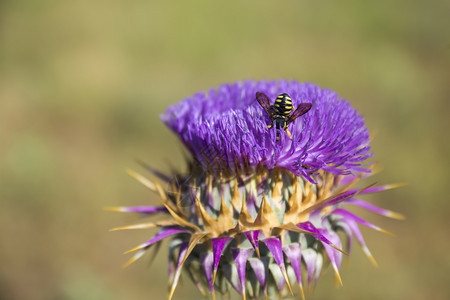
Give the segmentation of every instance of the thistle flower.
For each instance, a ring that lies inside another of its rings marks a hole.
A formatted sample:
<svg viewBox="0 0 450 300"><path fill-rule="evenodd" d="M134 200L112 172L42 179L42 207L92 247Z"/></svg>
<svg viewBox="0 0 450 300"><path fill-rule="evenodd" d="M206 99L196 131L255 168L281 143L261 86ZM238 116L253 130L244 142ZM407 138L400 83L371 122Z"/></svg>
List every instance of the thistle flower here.
<svg viewBox="0 0 450 300"><path fill-rule="evenodd" d="M364 161L371 156L368 131L361 116L332 90L322 89L313 84L290 81L248 81L223 85L209 91L196 94L169 108L161 118L170 129L179 137L190 153L187 174L178 173L166 176L149 167L154 179L150 180L130 170L132 176L158 195L161 206L118 207L113 209L125 212L136 212L150 216L156 214L166 215L167 219L112 229L131 229L158 228L158 232L147 241L128 251L135 253L128 263L134 262L151 248L158 248L163 240L169 240L169 300L173 296L183 269L205 296L209 293L214 300L216 292L225 293L234 288L244 299L283 297L298 292L293 286L298 286L300 294L304 299L304 284L308 287L315 285L325 265L330 264L338 283L342 283L339 270L344 255L350 253L355 238L366 255L376 264L360 232L359 224L383 232L387 232L349 211L346 207L357 206L381 215L401 219L401 215L375 206L360 199L360 195L386 190L395 185L371 186L361 189L354 188L356 183L371 174L372 167ZM279 93L290 94L294 107L304 102L312 103L312 109L289 125L291 139L282 129L278 142L276 130L267 128L271 121L254 96L259 90L274 100Z"/></svg>

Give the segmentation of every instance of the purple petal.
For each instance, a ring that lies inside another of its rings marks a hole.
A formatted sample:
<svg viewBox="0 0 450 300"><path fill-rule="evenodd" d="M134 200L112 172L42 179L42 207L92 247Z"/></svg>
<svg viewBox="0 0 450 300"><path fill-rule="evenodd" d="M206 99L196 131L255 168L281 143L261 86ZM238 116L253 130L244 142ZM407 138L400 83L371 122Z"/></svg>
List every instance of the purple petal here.
<svg viewBox="0 0 450 300"><path fill-rule="evenodd" d="M222 253L224 249L227 244L232 238L230 237L221 237L217 238L214 238L211 240L212 244L213 251L214 257L214 267L213 272L215 276L217 270ZM215 277L214 279L213 277L213 283L214 281Z"/></svg>
<svg viewBox="0 0 450 300"><path fill-rule="evenodd" d="M300 244L294 243L283 247L283 250L289 260L292 267L295 273L298 282L300 286L302 285L301 276L301 248Z"/></svg>
<svg viewBox="0 0 450 300"><path fill-rule="evenodd" d="M323 264L323 255L320 253L318 253L316 258L315 265L315 271L314 280L314 284L317 284L317 282L320 276Z"/></svg>
<svg viewBox="0 0 450 300"><path fill-rule="evenodd" d="M189 242L185 242L180 245L177 261L178 266L177 269L177 271L180 267L180 265L182 266L183 264L181 263L183 260L186 254L188 247Z"/></svg>
<svg viewBox="0 0 450 300"><path fill-rule="evenodd" d="M348 225L348 226L351 230L355 236L361 247L363 251L368 257L375 266L377 265L377 264L369 249L366 244L362 234L357 224L354 220L350 219L345 219L341 221ZM353 236L351 234L351 232L349 236Z"/></svg>
<svg viewBox="0 0 450 300"><path fill-rule="evenodd" d="M340 266L342 257L341 258L342 253L341 253L334 248L332 247L328 244L324 242L321 243L323 244L329 259L334 271L335 271L336 277L342 286L342 282L340 278L339 271L338 271ZM340 245L340 243L339 238L330 234L330 232L327 232L327 237L328 235L331 240L338 245ZM324 233L327 231L324 229L322 229L322 232Z"/></svg>
<svg viewBox="0 0 450 300"><path fill-rule="evenodd" d="M123 212L141 213L146 214L164 213L168 213L167 209L163 206L125 206L123 207L115 207L111 208L111 209Z"/></svg>
<svg viewBox="0 0 450 300"><path fill-rule="evenodd" d="M317 252L312 249L308 248L303 251L302 256L303 259L305 263L308 275L307 282L308 280L308 285L310 284L315 274L317 257Z"/></svg>
<svg viewBox="0 0 450 300"><path fill-rule="evenodd" d="M313 206L313 212L320 212L324 207L336 205L351 198L355 195L356 195L358 191L356 190L352 190L343 193L335 197L334 197L322 202L318 205Z"/></svg>
<svg viewBox="0 0 450 300"><path fill-rule="evenodd" d="M345 222L347 221L341 221L336 224L336 225L344 231L347 238L347 246L346 251L349 255L351 251L353 244L353 233L351 229L347 223Z"/></svg>
<svg viewBox="0 0 450 300"><path fill-rule="evenodd" d="M251 248L233 248L232 251L233 258L237 267L238 274L240 279L241 289L241 295L245 293L245 283L246 279L245 277L246 269L246 265L248 257L253 251L253 249Z"/></svg>
<svg viewBox="0 0 450 300"><path fill-rule="evenodd" d="M314 233L312 236L329 245L334 246L332 242L327 239L321 232L320 230L315 227L312 223L308 221L309 222L305 222L297 224L297 228L298 227L301 229Z"/></svg>
<svg viewBox="0 0 450 300"><path fill-rule="evenodd" d="M263 240L263 241L268 248L269 250L272 254L285 280L284 280L288 285L289 289L292 295L292 292L290 284L288 281L284 260L281 241L277 238L273 237L271 238L267 238ZM284 282L283 285L284 287Z"/></svg>
<svg viewBox="0 0 450 300"><path fill-rule="evenodd" d="M268 262L266 259L262 258L261 259L257 258L249 258L248 261L254 272L263 290L266 284L268 269Z"/></svg>
<svg viewBox="0 0 450 300"><path fill-rule="evenodd" d="M211 292L213 292L214 288L212 280L213 275L212 272L212 268L214 260L214 256L212 252L208 252L206 253L202 253L201 258L201 262L204 269L207 281Z"/></svg>
<svg viewBox="0 0 450 300"><path fill-rule="evenodd" d="M354 199L350 199L345 202L347 204L352 204L381 215L394 218L401 219L403 218L400 214L392 212L392 211L381 208L362 200L353 198Z"/></svg>
<svg viewBox="0 0 450 300"><path fill-rule="evenodd" d="M371 222L366 221L350 212L346 210L341 208L337 208L331 213L336 214L342 216L342 217L350 219L368 227L378 231L387 232L375 225L370 223Z"/></svg>
<svg viewBox="0 0 450 300"><path fill-rule="evenodd" d="M258 252L258 245L259 235L261 231L260 230L256 230L254 231L250 231L244 232L245 235L251 244L254 249Z"/></svg>
<svg viewBox="0 0 450 300"><path fill-rule="evenodd" d="M339 251L335 248L336 246L339 250L340 249L342 248L342 244L338 234L334 231L332 230L328 231L327 229L323 228L324 229L320 229L321 233L325 236L325 234L335 247L333 247L327 244L327 248L328 247L334 250L335 251L333 251L336 263L337 266L340 267L342 261L343 253ZM321 243L325 245L323 242Z"/></svg>
<svg viewBox="0 0 450 300"><path fill-rule="evenodd" d="M175 252L180 246L183 243L181 239L180 239L175 238L170 241L168 257L169 264L168 268L168 272L170 280L171 282L173 279L173 277L176 266Z"/></svg>
<svg viewBox="0 0 450 300"><path fill-rule="evenodd" d="M169 294L169 299L171 299L176 288L177 287L183 265L182 262L187 252L188 246L188 242L186 242L181 244L178 257L177 264L174 277Z"/></svg>
<svg viewBox="0 0 450 300"><path fill-rule="evenodd" d="M177 227L165 227L160 230L155 236L148 241L131 250L127 251L130 252L138 249L147 248L154 244L155 243L160 241L172 235L180 233L188 233L189 231L185 229Z"/></svg>
<svg viewBox="0 0 450 300"><path fill-rule="evenodd" d="M283 254L281 241L277 238L273 237L271 238L267 238L263 240L262 240L272 254L276 262L280 267L280 268L285 269Z"/></svg>
<svg viewBox="0 0 450 300"><path fill-rule="evenodd" d="M377 186L368 188L362 191L360 194L366 194L378 192L388 190L399 186L403 186L400 184L388 184L390 185Z"/></svg>

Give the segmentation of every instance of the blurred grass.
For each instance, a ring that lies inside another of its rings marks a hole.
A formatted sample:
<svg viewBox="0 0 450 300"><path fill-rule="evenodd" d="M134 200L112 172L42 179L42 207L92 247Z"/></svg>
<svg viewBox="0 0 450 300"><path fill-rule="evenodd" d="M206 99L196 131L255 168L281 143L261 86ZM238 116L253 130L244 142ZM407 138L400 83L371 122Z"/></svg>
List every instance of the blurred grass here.
<svg viewBox="0 0 450 300"><path fill-rule="evenodd" d="M446 168L449 164L449 106L450 26L447 15L450 8L448 1L318 1L133 1L101 0L87 1L20 0L0 2L0 229L0 299L161 299L165 297L166 274L165 251L161 253L151 269L143 263L121 270L126 258L120 253L147 239L149 232L108 233L109 228L135 221L135 217L101 211L102 206L154 203L154 197L122 172L126 167L137 168L134 158L139 158L160 169L183 168L179 142L158 119L167 106L193 93L222 83L245 79L284 78L314 82L337 91L363 114L371 131L377 133L372 144L376 159L385 169L375 178L379 183L408 182L408 187L373 196L372 201L407 214L406 222L395 222L372 216L368 218L398 235L395 239L366 230L366 239L381 267L374 269L356 247L347 268L343 272L344 288L334 289L331 271L327 273L310 299L449 299L450 291L447 281L450 262L448 233L450 205L444 188L449 178ZM185 279L174 299L198 298L198 294Z"/></svg>

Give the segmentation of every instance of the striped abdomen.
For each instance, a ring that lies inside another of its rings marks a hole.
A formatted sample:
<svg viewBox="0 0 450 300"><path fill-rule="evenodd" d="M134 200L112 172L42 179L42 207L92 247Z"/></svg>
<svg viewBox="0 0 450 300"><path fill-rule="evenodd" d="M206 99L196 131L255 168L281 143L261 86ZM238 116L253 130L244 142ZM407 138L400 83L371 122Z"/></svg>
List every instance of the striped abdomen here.
<svg viewBox="0 0 450 300"><path fill-rule="evenodd" d="M292 104L292 101L289 95L285 93L278 95L276 99L274 104L272 106L272 110L273 108L274 115L287 116L289 115L294 108Z"/></svg>

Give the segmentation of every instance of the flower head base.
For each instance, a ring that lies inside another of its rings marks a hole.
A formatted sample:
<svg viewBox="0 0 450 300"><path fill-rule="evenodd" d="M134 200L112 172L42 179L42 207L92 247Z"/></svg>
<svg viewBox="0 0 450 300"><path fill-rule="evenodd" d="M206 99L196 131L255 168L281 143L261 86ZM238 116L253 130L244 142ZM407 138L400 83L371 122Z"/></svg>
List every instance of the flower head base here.
<svg viewBox="0 0 450 300"><path fill-rule="evenodd" d="M323 90L314 85L291 82L249 82L221 86L217 91L211 91L209 98L204 94L198 94L169 109L163 119L180 137L192 154L188 175L176 174L170 179L149 168L152 173L164 181L168 188L164 189L157 179L149 180L134 172L129 173L158 195L162 206L121 207L116 210L152 215L156 213L166 214L168 218L158 222L145 223L115 229L160 228L151 239L127 252L135 252L129 263L141 257L150 248L169 237L169 300L173 295L183 268L203 294L209 293L215 299L215 292L225 293L234 288L243 298L278 297L296 293L295 285L299 287L300 294L304 297L303 285L315 285L325 262L330 263L336 275L337 282L342 282L338 271L344 254L349 254L355 237L370 260L375 262L359 230L358 223L380 231L385 231L351 213L345 206L358 206L388 217L401 218L398 214L379 208L359 199L359 195L385 190L394 186L368 187L356 190L353 185L370 173L370 168L360 166L369 155L368 134L361 117L343 100L339 99L334 92ZM267 125L270 121L254 98L257 90L274 97L281 91L290 93L295 107L301 101L313 103L312 111L290 126L292 140L281 133L280 142L276 142L276 132L268 130ZM338 233L343 231L344 243Z"/></svg>

